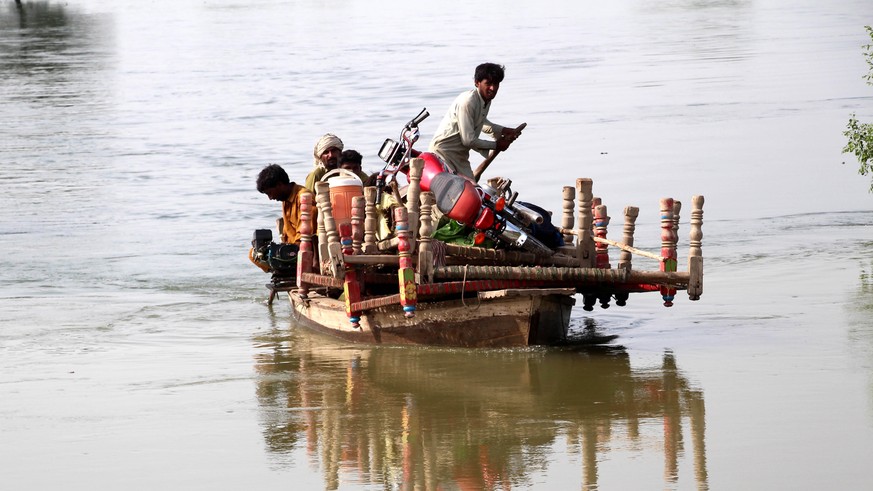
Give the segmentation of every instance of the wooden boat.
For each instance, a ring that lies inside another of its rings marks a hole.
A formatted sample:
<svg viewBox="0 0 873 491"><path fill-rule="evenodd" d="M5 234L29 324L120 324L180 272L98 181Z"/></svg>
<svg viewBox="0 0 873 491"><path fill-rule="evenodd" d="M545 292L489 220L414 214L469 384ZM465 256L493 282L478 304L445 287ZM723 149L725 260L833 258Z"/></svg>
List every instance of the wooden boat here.
<svg viewBox="0 0 873 491"><path fill-rule="evenodd" d="M558 344L566 340L571 310L575 302L575 290L571 288L495 290L475 293L470 298L419 302L413 318L407 318L398 306L384 306L369 310L362 316L358 328L351 326L344 302L323 295L311 294L304 298L296 291L289 292L295 320L299 323L315 330L355 342L389 344L413 344L470 347L496 347Z"/></svg>
<svg viewBox="0 0 873 491"><path fill-rule="evenodd" d="M270 303L279 292L287 294L298 324L354 342L382 344L410 344L473 347L507 347L562 344L567 339L571 310L580 294L584 310L591 311L598 302L605 309L613 299L621 307L633 292L661 294L665 306L672 306L676 291L686 290L693 301L702 295L703 261L701 252L703 196L693 197L687 271L676 271L680 202L667 197L661 200L661 254L655 254L633 247L637 207L626 207L622 242L605 239L609 218L600 198L593 197L591 179L578 179L575 187L565 186L561 233L566 244L548 256L510 249L491 249L444 244L432 239L434 196L417 188L423 162L412 158L406 205L393 207L394 233L380 242L377 238L376 189L368 188L350 200L345 221L334 219L335 206L328 183L317 183L317 243L310 225L313 212L313 195L301 192L302 232L295 279L270 283ZM632 255L658 260L659 270L637 270L632 265ZM615 269L610 264L609 247L621 251Z"/></svg>

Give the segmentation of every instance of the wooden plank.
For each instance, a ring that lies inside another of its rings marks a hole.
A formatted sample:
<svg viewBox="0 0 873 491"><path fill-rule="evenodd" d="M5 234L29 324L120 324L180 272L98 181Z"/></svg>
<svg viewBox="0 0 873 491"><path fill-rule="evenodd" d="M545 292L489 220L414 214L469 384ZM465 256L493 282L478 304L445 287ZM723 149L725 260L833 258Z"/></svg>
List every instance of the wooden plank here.
<svg viewBox="0 0 873 491"><path fill-rule="evenodd" d="M576 293L575 288L538 288L534 289L505 289L501 290L478 292L479 298L484 300L488 299L518 297L528 297L552 295L572 295Z"/></svg>

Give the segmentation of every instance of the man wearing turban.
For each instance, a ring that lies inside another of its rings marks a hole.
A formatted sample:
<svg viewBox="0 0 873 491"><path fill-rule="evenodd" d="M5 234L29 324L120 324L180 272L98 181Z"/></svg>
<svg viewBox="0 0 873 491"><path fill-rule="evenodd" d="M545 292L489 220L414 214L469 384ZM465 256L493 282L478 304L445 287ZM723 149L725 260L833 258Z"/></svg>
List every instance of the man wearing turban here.
<svg viewBox="0 0 873 491"><path fill-rule="evenodd" d="M334 134L328 133L323 136L316 142L313 153L314 159L314 168L306 178L304 187L314 193L315 191L314 185L329 171L337 168L344 145L341 139Z"/></svg>

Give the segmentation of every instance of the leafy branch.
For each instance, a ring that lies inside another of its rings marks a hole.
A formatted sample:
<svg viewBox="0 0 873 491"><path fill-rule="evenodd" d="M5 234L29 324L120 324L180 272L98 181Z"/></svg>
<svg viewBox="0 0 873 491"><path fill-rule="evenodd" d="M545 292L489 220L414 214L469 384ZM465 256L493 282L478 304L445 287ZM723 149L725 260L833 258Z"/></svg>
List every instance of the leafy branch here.
<svg viewBox="0 0 873 491"><path fill-rule="evenodd" d="M841 153L853 153L857 159L860 165L858 172L863 175L873 174L873 123L860 123L853 112L848 122L847 129L842 133L848 140ZM873 43L861 46L863 47L865 60L868 66L868 73L863 76L867 84L873 86ZM868 35L873 41L873 28L870 26L865 26ZM873 194L873 179L871 179L871 185L869 191Z"/></svg>

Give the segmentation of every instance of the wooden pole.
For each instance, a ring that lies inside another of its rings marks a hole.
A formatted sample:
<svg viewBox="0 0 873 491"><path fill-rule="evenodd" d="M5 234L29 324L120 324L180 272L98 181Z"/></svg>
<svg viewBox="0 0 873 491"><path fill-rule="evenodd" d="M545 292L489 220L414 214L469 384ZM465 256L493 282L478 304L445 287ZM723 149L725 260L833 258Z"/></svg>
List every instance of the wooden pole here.
<svg viewBox="0 0 873 491"><path fill-rule="evenodd" d="M315 199L316 213L317 233L318 243L317 241L318 251L317 258L319 267L317 271L321 274L326 274L327 272L326 262L329 256L327 235L324 223L324 214L319 212L320 206L317 192L318 190L316 185L316 194Z"/></svg>
<svg viewBox="0 0 873 491"><path fill-rule="evenodd" d="M702 231L704 196L698 195L692 197L692 208L690 221L689 262L688 270L691 276L688 287L688 292L690 300L698 300L703 292L703 270L702 241L703 235Z"/></svg>
<svg viewBox="0 0 873 491"><path fill-rule="evenodd" d="M303 280L304 274L312 272L314 258L314 254L312 242L312 211L313 195L307 191L303 191L299 196L301 221L299 229L301 234L301 240L298 253L297 274L296 280L299 294L303 298L308 298L308 284Z"/></svg>
<svg viewBox="0 0 873 491"><path fill-rule="evenodd" d="M593 181L588 178L578 178L576 182L577 216L576 231L577 240L576 245L577 251L576 256L579 262L580 267L593 267L594 263L593 250L594 244L591 239L592 221L592 211L591 207L593 198L592 190L593 186Z"/></svg>
<svg viewBox="0 0 873 491"><path fill-rule="evenodd" d="M415 276L411 254L411 246L409 240L409 234L407 216L407 210L404 206L399 206L394 209L395 229L398 240L398 254L400 258L398 272L399 290L405 317L410 318L414 317L417 303Z"/></svg>
<svg viewBox="0 0 873 491"><path fill-rule="evenodd" d="M613 269L587 268L552 267L498 266L459 266L444 266L435 268L434 276L436 280L487 279L502 280L506 279L539 281L549 283L569 283L577 285L621 286L640 285L653 285L666 284L682 288L688 284L689 272L672 272Z"/></svg>
<svg viewBox="0 0 873 491"><path fill-rule="evenodd" d="M473 173L473 180L478 183L481 176L491 163L501 151L495 149L490 152L488 157L477 167ZM515 129L517 133L521 131L526 127L526 123L523 123Z"/></svg>
<svg viewBox="0 0 873 491"><path fill-rule="evenodd" d="M407 189L407 204L409 232L409 238L412 255L416 252L417 237L419 232L420 200L421 189L420 188L420 183L425 160L418 158L413 158L410 163L409 185Z"/></svg>
<svg viewBox="0 0 873 491"><path fill-rule="evenodd" d="M363 254L372 254L377 253L376 238L378 227L378 222L376 204L377 188L372 186L364 188L365 208Z"/></svg>
<svg viewBox="0 0 873 491"><path fill-rule="evenodd" d="M566 230L572 230L574 226L575 191L575 188L571 186L564 186L562 195L563 201L562 228ZM569 246L573 244L574 233L564 233L563 236L565 245Z"/></svg>
<svg viewBox="0 0 873 491"><path fill-rule="evenodd" d="M353 328L360 329L361 312L351 306L361 300L361 286L357 279L357 272L352 264L344 263L344 278L343 289L345 300L345 311ZM348 223L342 223L340 227L342 250L343 255L352 256L354 252L352 234L352 226Z"/></svg>
<svg viewBox="0 0 873 491"><path fill-rule="evenodd" d="M329 261L329 267L331 275L337 278L341 278L344 273L344 268L342 262L342 248L339 239L339 235L336 227L336 223L332 215L332 205L330 199L329 184L325 182L319 182L315 185L317 193L316 200L319 206L320 215L323 215L323 219L325 231L327 238L327 258L321 258L323 264L325 260Z"/></svg>
<svg viewBox="0 0 873 491"><path fill-rule="evenodd" d="M623 244L629 248L633 247L634 242L635 222L639 214L639 210L637 207L629 206L624 209L624 214L625 218L623 230ZM630 270L632 267L632 251L621 247L621 252L619 258L618 267L621 268Z"/></svg>
<svg viewBox="0 0 873 491"><path fill-rule="evenodd" d="M675 272L677 269L676 240L675 236L673 218L674 200L671 198L663 198L660 200L661 222L661 246L661 255L664 259L660 265L660 270L664 272ZM661 292L665 307L670 307L675 296L675 290L666 285L661 287Z"/></svg>
<svg viewBox="0 0 873 491"><path fill-rule="evenodd" d="M351 200L351 213L352 241L353 254L358 255L363 253L362 245L364 234L365 213L366 201L363 196L354 196Z"/></svg>
<svg viewBox="0 0 873 491"><path fill-rule="evenodd" d="M607 229L610 219L607 212L607 207L604 205L599 205L595 207L594 221L595 233L596 238L602 239L606 239L607 233ZM606 269L610 269L608 250L608 243L601 241L596 241L595 245L596 249L596 267Z"/></svg>
<svg viewBox="0 0 873 491"><path fill-rule="evenodd" d="M427 284L433 282L433 267L432 234L434 230L434 226L432 216L432 208L435 203L435 195L431 192L421 193L419 247L416 281L419 284Z"/></svg>

